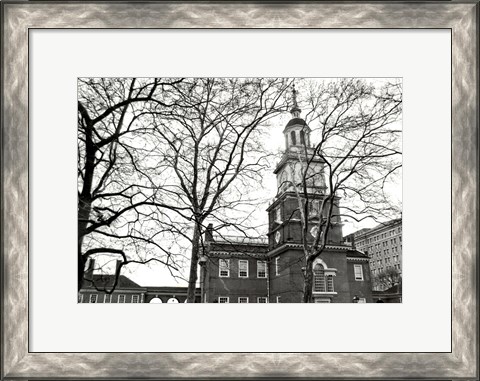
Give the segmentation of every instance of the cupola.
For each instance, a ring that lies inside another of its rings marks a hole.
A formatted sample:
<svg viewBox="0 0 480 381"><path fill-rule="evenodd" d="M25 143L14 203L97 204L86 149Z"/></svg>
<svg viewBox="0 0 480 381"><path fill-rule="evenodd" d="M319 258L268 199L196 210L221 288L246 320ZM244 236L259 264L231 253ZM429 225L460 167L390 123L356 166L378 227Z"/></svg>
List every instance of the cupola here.
<svg viewBox="0 0 480 381"><path fill-rule="evenodd" d="M300 117L301 111L298 105L297 100L297 90L295 89L295 85L293 85L292 95L293 105L290 111L293 118L287 123L283 132L285 137L286 149L288 150L294 147L310 146L310 129L306 123L305 120Z"/></svg>

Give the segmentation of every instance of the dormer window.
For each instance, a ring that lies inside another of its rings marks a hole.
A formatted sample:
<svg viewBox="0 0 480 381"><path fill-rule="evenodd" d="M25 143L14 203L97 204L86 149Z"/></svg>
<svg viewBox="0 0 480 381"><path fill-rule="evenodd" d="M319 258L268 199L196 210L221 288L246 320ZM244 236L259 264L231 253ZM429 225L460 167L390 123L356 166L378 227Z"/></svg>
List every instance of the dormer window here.
<svg viewBox="0 0 480 381"><path fill-rule="evenodd" d="M291 139L292 145L296 145L296 136L295 131L292 131L291 134Z"/></svg>
<svg viewBox="0 0 480 381"><path fill-rule="evenodd" d="M300 131L300 141L302 145L303 145L307 144L305 142L305 135L304 131Z"/></svg>

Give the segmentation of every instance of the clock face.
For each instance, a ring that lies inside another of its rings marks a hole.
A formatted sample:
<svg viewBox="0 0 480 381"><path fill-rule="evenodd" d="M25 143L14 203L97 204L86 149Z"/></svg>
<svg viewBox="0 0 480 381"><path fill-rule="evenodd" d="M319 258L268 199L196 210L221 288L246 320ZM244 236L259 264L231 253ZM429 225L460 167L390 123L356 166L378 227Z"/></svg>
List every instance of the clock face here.
<svg viewBox="0 0 480 381"><path fill-rule="evenodd" d="M278 230L275 235L275 242L278 243L281 237L281 234Z"/></svg>
<svg viewBox="0 0 480 381"><path fill-rule="evenodd" d="M318 228L319 227L315 226L311 228L310 232L313 237L316 238L316 237L318 233Z"/></svg>

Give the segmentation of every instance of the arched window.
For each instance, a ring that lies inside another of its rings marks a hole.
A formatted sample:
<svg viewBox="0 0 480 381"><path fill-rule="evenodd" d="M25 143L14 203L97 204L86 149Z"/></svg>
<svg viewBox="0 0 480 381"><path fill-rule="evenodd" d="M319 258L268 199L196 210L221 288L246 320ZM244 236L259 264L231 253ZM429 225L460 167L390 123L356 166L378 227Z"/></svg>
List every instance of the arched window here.
<svg viewBox="0 0 480 381"><path fill-rule="evenodd" d="M300 141L302 145L305 145L305 135L304 131L300 131Z"/></svg>
<svg viewBox="0 0 480 381"><path fill-rule="evenodd" d="M333 275L325 275L325 271L323 265L317 263L314 268L314 279L313 292L334 292Z"/></svg>
<svg viewBox="0 0 480 381"><path fill-rule="evenodd" d="M292 145L296 145L296 138L295 131L292 131L291 134L291 139Z"/></svg>

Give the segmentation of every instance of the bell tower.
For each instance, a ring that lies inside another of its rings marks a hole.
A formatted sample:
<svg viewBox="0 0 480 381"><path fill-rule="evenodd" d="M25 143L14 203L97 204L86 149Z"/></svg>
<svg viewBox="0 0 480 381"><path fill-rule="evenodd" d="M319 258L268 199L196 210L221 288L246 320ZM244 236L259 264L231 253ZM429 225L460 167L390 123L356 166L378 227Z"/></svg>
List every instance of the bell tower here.
<svg viewBox="0 0 480 381"><path fill-rule="evenodd" d="M270 248L275 248L287 243L302 243L302 237L298 193L304 198L305 190L310 205L308 219L313 228L318 220L320 205L327 191L324 169L325 164L319 155L315 155L314 149L311 142L311 130L301 115L301 110L297 101L297 91L293 85L292 95L293 105L290 111L292 117L283 130L285 141L285 149L281 159L274 170L277 180L277 194L275 200L267 210L269 214L269 240ZM341 242L342 238L341 226L330 229L329 241ZM336 206L333 214L338 215L338 206ZM307 237L313 240L314 231Z"/></svg>
<svg viewBox="0 0 480 381"><path fill-rule="evenodd" d="M305 120L300 117L301 111L297 102L297 92L294 85L292 92L293 104L292 109L290 110L292 117L283 130L285 141L285 151L281 159L274 172L277 176L277 189L279 193L290 191L295 191L295 186L300 192L303 188L302 183L303 176L306 171L307 185L307 189L309 193L316 194L324 194L326 188L324 176L323 161L319 158L314 158L314 150L312 146L310 137L311 131Z"/></svg>

